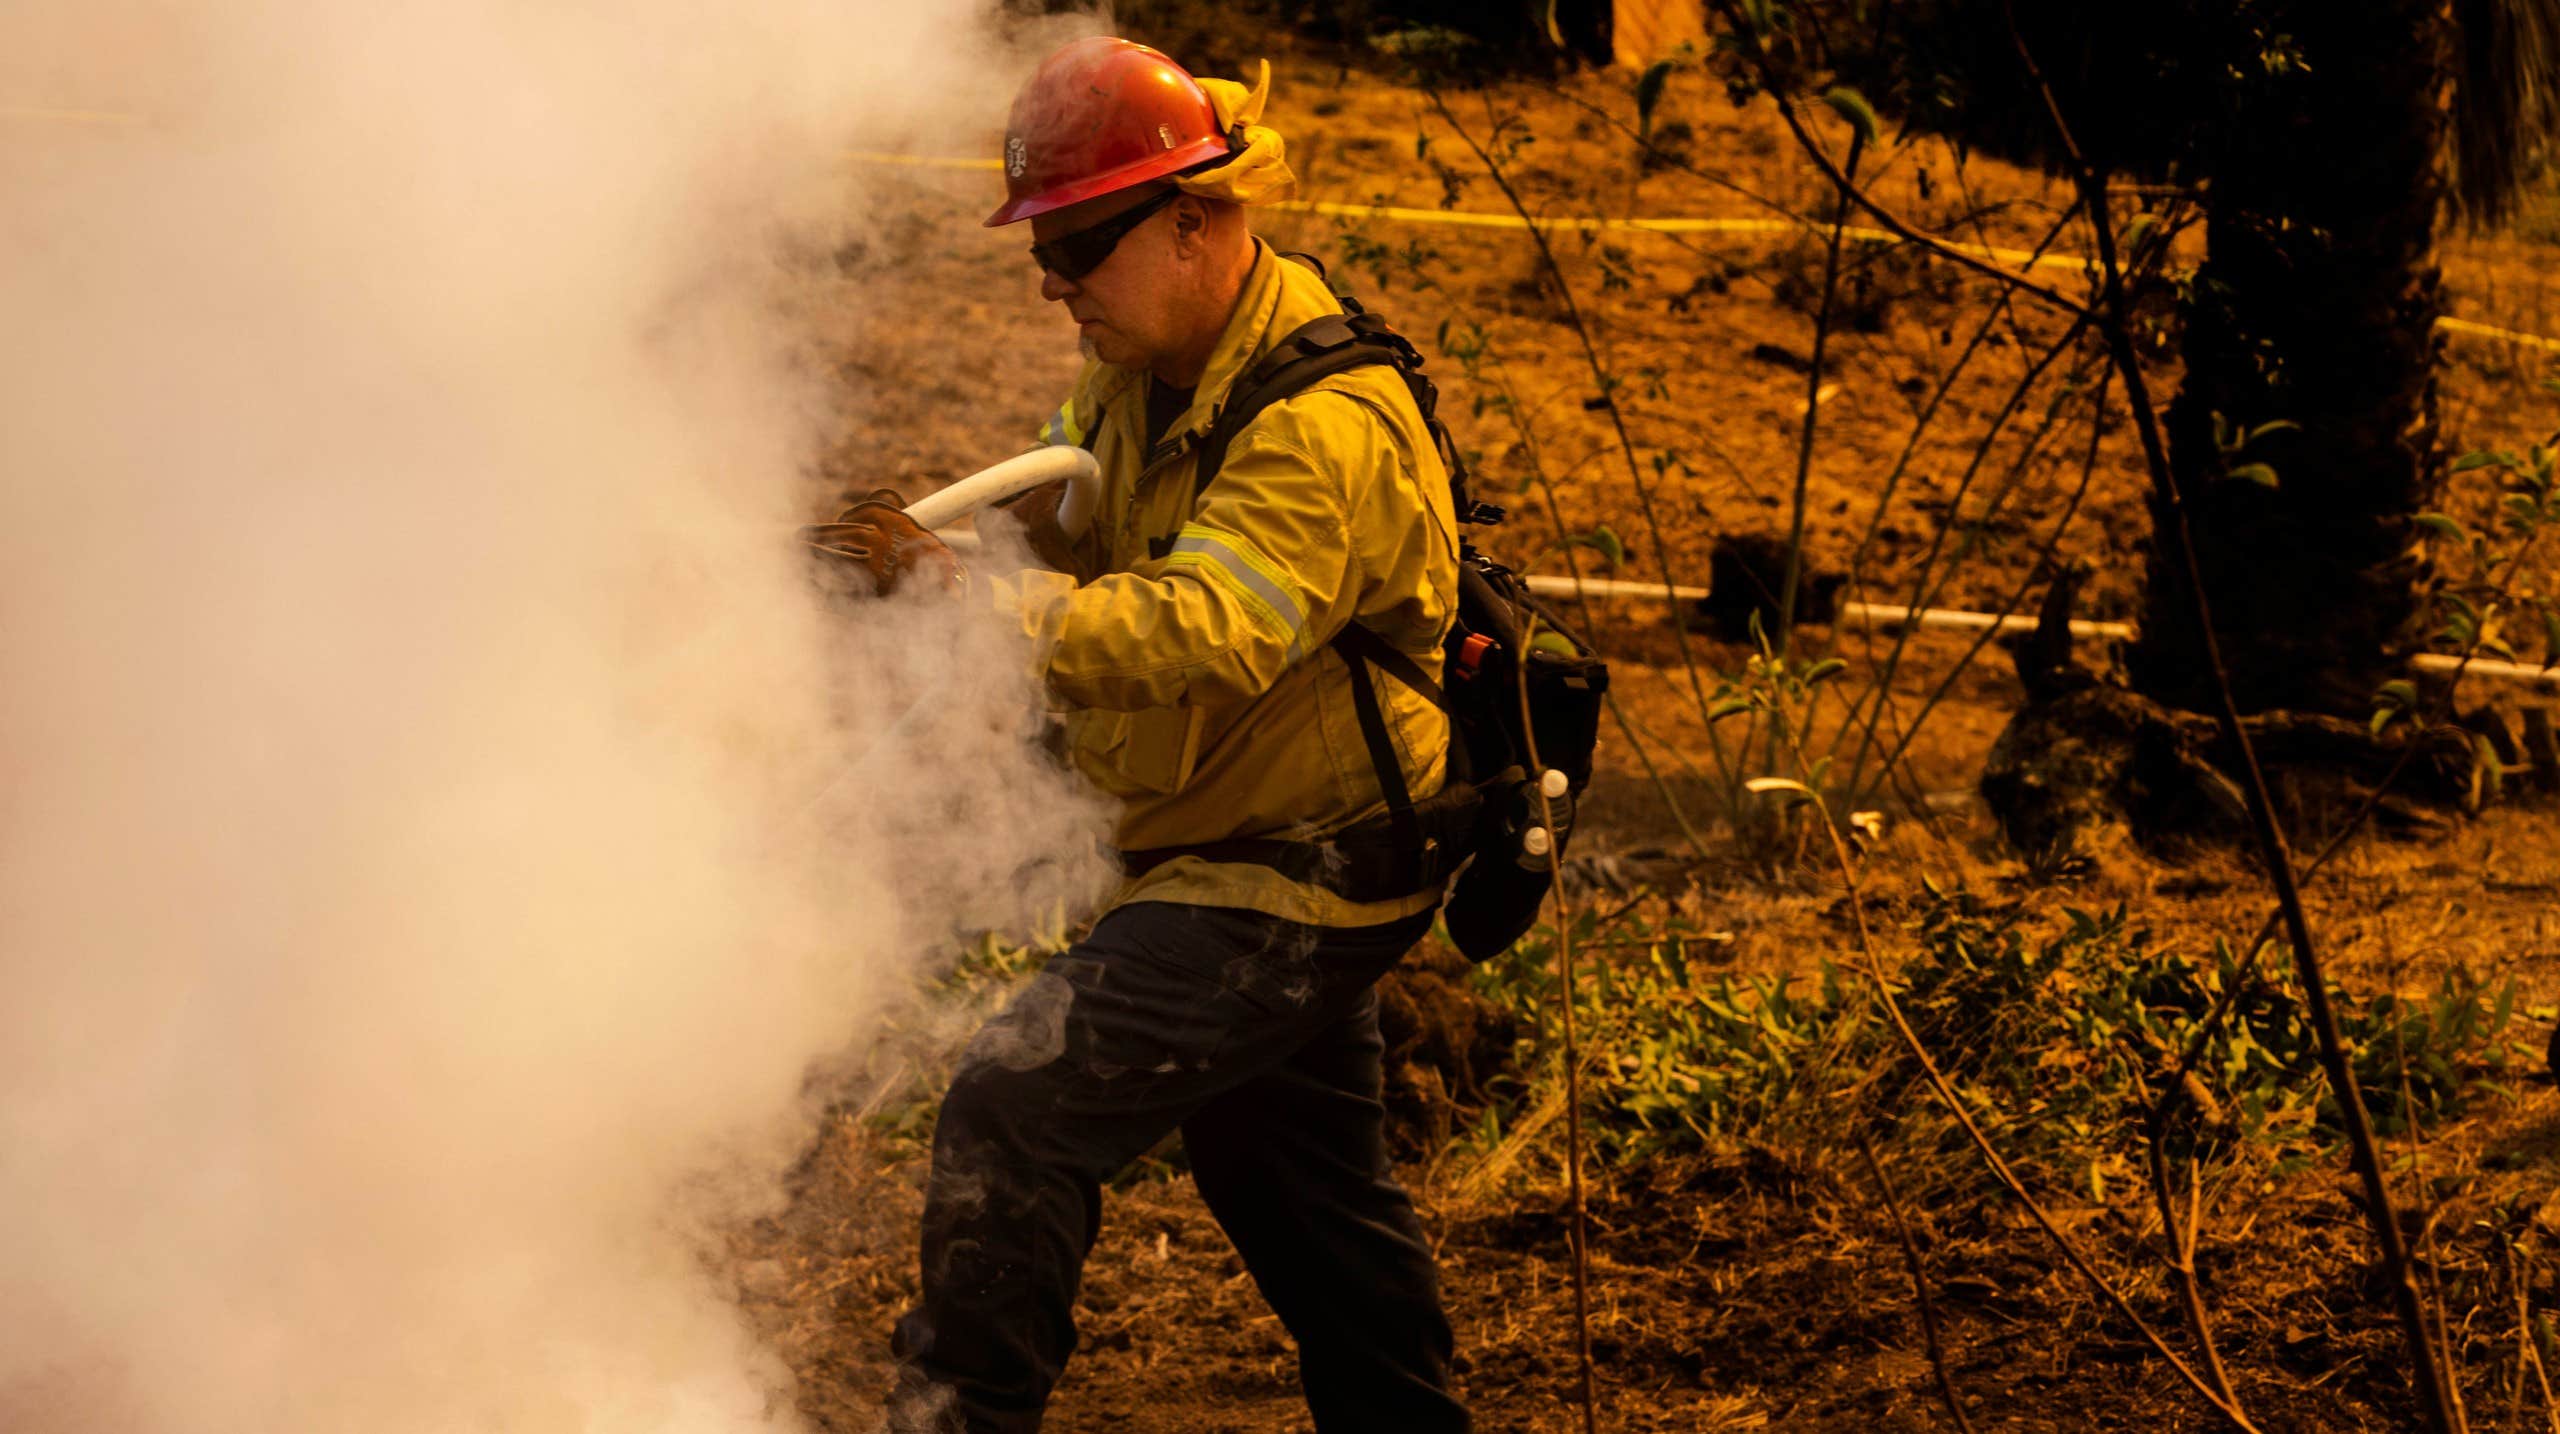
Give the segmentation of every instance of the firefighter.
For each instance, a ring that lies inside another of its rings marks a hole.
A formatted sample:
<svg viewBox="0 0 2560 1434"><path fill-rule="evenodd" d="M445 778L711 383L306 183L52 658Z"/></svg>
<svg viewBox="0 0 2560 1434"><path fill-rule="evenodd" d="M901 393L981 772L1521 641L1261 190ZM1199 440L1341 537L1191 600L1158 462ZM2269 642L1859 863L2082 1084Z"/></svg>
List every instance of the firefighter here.
<svg viewBox="0 0 2560 1434"><path fill-rule="evenodd" d="M1341 307L1320 276L1252 235L1244 209L1294 190L1279 134L1260 121L1269 86L1196 79L1160 52L1103 37L1072 42L1043 63L1015 100L1003 148L1008 197L987 224L1029 223L1043 296L1075 323L1088 363L1039 438L1089 448L1105 474L1098 512L1082 535L1034 534L1056 567L970 588L1021 621L1064 718L1073 765L1122 806L1116 837L1129 873L1086 939L1058 957L973 1040L940 1111L922 1221L922 1297L897 1325L893 1430L1034 1431L1075 1341L1071 1308L1100 1220L1102 1184L1178 1130L1201 1193L1298 1347L1303 1392L1323 1434L1437 1434L1469 1426L1448 1382L1452 1343L1428 1243L1385 1153L1375 982L1429 930L1441 889L1382 890L1379 875L1252 859L1261 846L1377 824L1391 779L1424 796L1442 783L1449 725L1431 698L1402 682L1356 683L1335 635L1354 623L1435 677L1455 603L1459 543L1449 481L1412 394L1391 368L1355 368L1261 411L1208 474L1197 470L1199 444L1238 379L1284 335ZM923 568L957 586L957 564L883 496L830 528L835 552L864 560L883 590Z"/></svg>

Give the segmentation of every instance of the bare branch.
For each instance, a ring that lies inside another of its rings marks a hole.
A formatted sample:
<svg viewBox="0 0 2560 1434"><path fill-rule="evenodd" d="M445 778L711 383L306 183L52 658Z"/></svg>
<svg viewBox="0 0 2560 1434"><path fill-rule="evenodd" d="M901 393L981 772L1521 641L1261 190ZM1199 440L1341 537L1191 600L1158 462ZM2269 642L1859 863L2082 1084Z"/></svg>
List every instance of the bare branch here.
<svg viewBox="0 0 2560 1434"><path fill-rule="evenodd" d="M1861 1155L1882 1196L1883 1202L1901 1245L1915 1290L1927 1351L1942 1398L1960 1434L1973 1434L1973 1428L1948 1368L1934 1302L1921 1254L1897 1197L1864 1131L1853 1130Z"/></svg>
<svg viewBox="0 0 2560 1434"><path fill-rule="evenodd" d="M2248 1434L2257 1434L2257 1428L2243 1412L2181 1358L2094 1265L2078 1244L2057 1224L1989 1140L1910 1023L1894 995L1877 948L1848 846L1827 806L1817 797L1809 802L1829 840L1844 887L1870 986L1903 1048L1918 1065L1929 1087L1966 1135L1998 1182L2014 1197L2063 1258L2144 1340L2178 1375L2220 1414ZM1800 746L1794 754L1802 770L1811 768Z"/></svg>
<svg viewBox="0 0 2560 1434"><path fill-rule="evenodd" d="M2223 736L2239 754L2244 795L2264 866L2273 885L2304 988L2305 1008L2318 1039L2324 1069L2339 1105L2353 1168L2361 1181L2367 1220L2375 1234L2412 1365L2419 1409L2431 1434L2454 1434L2463 1427L2451 1401L2367 1110L2331 1003L2328 981L2304 911L2290 850L2275 817L2265 778L2232 693L2196 558L2181 486L2167 454L2130 330L2105 177L2088 163L2015 21L2014 10L2002 0L2014 51L2044 100L2081 191L2099 251L2103 282L2100 324L2126 388L2142 447L2164 515L2161 525L2193 604Z"/></svg>
<svg viewBox="0 0 2560 1434"><path fill-rule="evenodd" d="M2020 292L2026 293L2066 313L2083 314L2087 306L2026 276L1966 252L1964 247L1923 231L1858 188L1816 140L1788 100L1774 66L1755 28L1748 23L1734 0L1708 0L1733 30L1800 147L1828 178L1883 227L1912 244Z"/></svg>
<svg viewBox="0 0 2560 1434"><path fill-rule="evenodd" d="M1584 1434L1597 1434L1597 1389L1591 1342L1588 1278L1588 1219L1582 1175L1581 1088L1573 1009L1576 973L1572 915L1561 860L1561 843L1550 841L1546 855L1555 909L1562 1032L1567 1082L1568 1176L1572 1241L1572 1269L1577 1328L1577 1357L1580 1401ZM1514 665L1522 726L1531 769L1542 772L1546 769L1537 749L1534 723L1530 720L1526 662ZM1531 788L1537 795L1541 824L1550 834L1557 829L1544 782L1533 782Z"/></svg>
<svg viewBox="0 0 2560 1434"><path fill-rule="evenodd" d="M1645 482L1612 377L1544 230L1532 223L1529 232L1544 267L1555 283L1569 323L1577 338L1600 395L1667 587L1677 585L1667 540L1656 511L1650 486ZM1728 804L1737 801L1741 774L1724 749L1723 740L1708 717L1711 705L1684 627L1674 626L1675 642L1701 721L1706 723L1710 749L1728 784ZM1503 167L1480 140L1451 114L1442 95L1435 88L1424 91L1433 109L1482 163L1509 205L1525 220L1534 217Z"/></svg>

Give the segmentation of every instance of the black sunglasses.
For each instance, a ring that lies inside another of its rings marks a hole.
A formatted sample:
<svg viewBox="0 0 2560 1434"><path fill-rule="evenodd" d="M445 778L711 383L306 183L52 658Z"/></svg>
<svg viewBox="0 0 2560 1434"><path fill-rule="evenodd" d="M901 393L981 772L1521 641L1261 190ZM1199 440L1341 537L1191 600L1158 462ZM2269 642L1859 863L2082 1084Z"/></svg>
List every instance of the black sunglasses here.
<svg viewBox="0 0 2560 1434"><path fill-rule="evenodd" d="M1029 251L1041 268L1069 282L1083 278L1107 260L1123 237L1182 195L1178 188L1171 188L1125 212L1050 241L1032 244Z"/></svg>

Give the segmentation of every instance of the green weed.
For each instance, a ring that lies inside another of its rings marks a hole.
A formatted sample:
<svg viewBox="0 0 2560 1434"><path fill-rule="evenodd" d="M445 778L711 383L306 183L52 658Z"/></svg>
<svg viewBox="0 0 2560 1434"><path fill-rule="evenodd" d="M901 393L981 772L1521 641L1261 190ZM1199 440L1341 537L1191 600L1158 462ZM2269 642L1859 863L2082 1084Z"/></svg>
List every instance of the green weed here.
<svg viewBox="0 0 2560 1434"><path fill-rule="evenodd" d="M2022 1175L2097 1198L2141 1168L2148 1112L2225 991L2238 990L2187 1086L2192 1109L2167 1128L2174 1154L2225 1163L2249 1158L2281 1171L2321 1158L2339 1130L2290 963L2273 950L2252 968L2226 943L2192 954L2159 941L2125 911L1996 905L1967 890L1930 887L1906 927L1913 949L1895 977L1895 998L1941 1070ZM1942 1155L1950 1175L1971 1161L1857 969L1825 957L1809 975L1748 975L1710 969L1700 958L1701 934L1677 923L1604 932L1586 915L1579 938L1600 957L1576 994L1601 1154L1619 1160L1753 1139L1806 1144L1842 1137L1842 1119L1893 1128L1906 1153ZM2505 1078L2523 1056L2511 1039L2517 989L2451 972L2431 994L2381 996L2361 1004L2333 992L2367 1099L2386 1134L2446 1118ZM1535 1023L1552 1007L1551 929L1478 971L1479 988Z"/></svg>

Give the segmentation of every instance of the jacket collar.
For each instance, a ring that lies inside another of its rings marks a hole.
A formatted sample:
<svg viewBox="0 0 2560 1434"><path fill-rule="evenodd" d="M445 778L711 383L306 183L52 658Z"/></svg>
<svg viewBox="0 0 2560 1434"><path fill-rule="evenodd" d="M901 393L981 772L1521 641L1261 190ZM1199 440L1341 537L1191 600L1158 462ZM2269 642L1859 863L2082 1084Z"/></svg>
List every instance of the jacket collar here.
<svg viewBox="0 0 2560 1434"><path fill-rule="evenodd" d="M1274 317L1282 296L1283 283L1277 267L1283 262L1265 241L1256 236L1254 258L1233 311L1209 358L1188 409L1168 430L1163 441L1167 444L1180 443L1205 432L1238 380L1269 345Z"/></svg>

